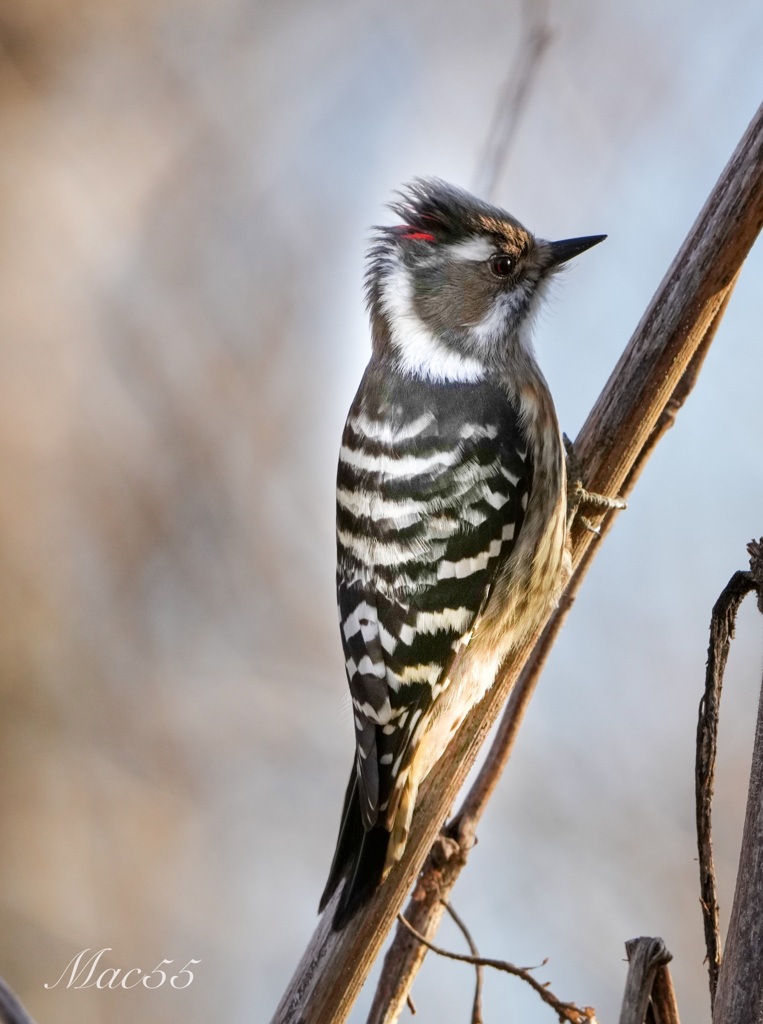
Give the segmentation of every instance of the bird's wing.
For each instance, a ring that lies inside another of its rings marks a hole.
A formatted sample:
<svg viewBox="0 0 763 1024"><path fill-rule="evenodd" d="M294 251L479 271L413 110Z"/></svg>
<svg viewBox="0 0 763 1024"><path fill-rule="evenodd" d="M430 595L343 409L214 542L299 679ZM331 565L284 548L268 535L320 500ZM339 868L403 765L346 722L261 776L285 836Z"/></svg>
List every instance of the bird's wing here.
<svg viewBox="0 0 763 1024"><path fill-rule="evenodd" d="M498 387L458 385L425 386L419 401L394 404L394 396L359 392L345 428L338 475L337 514L338 549L337 594L347 674L353 702L361 815L367 830L386 812L398 778L404 770L462 639L471 629L497 569L509 555L520 530L532 480L532 465L517 413ZM397 418L388 416L390 407L398 410Z"/></svg>

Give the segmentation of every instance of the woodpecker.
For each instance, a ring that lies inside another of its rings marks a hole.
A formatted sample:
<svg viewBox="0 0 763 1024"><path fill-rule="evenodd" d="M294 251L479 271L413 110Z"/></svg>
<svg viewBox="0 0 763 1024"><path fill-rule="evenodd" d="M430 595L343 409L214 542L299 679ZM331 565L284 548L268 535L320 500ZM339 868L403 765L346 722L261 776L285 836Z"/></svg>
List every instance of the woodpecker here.
<svg viewBox="0 0 763 1024"><path fill-rule="evenodd" d="M347 677L352 699L356 747L333 865L319 906L322 912L343 881L332 924L340 930L383 881L405 849L419 788L470 710L491 687L502 664L558 598L563 583L567 532L567 493L565 452L551 394L534 355L530 328L552 277L564 263L605 239L604 234L552 242L536 238L512 216L439 179L417 179L403 188L389 207L402 223L375 229L367 263L366 288L373 350L343 430L337 477L337 598Z"/></svg>

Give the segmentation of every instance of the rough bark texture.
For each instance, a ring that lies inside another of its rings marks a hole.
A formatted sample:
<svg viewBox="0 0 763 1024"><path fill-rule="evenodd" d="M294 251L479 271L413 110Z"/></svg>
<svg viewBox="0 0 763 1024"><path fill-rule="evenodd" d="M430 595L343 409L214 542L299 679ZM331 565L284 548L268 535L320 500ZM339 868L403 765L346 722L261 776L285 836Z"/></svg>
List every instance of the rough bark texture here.
<svg viewBox="0 0 763 1024"><path fill-rule="evenodd" d="M680 1024L668 965L672 957L662 938L642 937L627 941L626 948L629 966L619 1024Z"/></svg>
<svg viewBox="0 0 763 1024"><path fill-rule="evenodd" d="M700 873L700 904L702 909L708 968L711 1004L715 998L722 955L721 947L718 900L712 842L711 813L716 761L720 702L723 679L738 609L744 598L755 586L750 573L741 571L734 574L714 605L712 612L704 694L700 704L697 737L695 778L696 800L696 819Z"/></svg>
<svg viewBox="0 0 763 1024"><path fill-rule="evenodd" d="M713 1007L713 1024L751 1024L763 1021L763 688L762 684L757 718L746 813L736 886L725 950L720 969ZM758 607L763 613L763 541L750 543L751 569L749 575L758 594Z"/></svg>
<svg viewBox="0 0 763 1024"><path fill-rule="evenodd" d="M758 715L748 801L736 887L727 940L714 1005L713 1024L749 1024L763 1020L763 705L763 690Z"/></svg>

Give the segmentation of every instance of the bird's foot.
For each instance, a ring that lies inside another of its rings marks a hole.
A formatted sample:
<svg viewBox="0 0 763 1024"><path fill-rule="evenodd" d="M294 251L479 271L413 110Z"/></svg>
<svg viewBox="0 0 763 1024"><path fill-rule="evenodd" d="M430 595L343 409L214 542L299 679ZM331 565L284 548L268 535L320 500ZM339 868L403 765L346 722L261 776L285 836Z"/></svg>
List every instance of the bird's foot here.
<svg viewBox="0 0 763 1024"><path fill-rule="evenodd" d="M569 531L575 522L579 523L583 528L597 536L601 535L600 527L592 523L586 512L599 517L609 510L621 510L627 507L626 502L620 498L612 498L587 490L583 484L581 467L572 442L564 433L563 438L567 459L567 478L568 482L567 495L567 526Z"/></svg>

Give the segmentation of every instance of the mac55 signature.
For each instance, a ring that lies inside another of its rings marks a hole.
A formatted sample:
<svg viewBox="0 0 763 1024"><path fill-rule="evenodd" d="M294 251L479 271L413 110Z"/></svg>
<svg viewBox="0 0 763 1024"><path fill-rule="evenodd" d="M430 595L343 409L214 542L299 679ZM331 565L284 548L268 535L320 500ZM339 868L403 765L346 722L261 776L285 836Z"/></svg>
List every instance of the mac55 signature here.
<svg viewBox="0 0 763 1024"><path fill-rule="evenodd" d="M110 946L93 953L86 961L86 956L92 951L87 947L71 960L55 983L44 983L44 988L53 989L66 979L64 988L82 989L93 987L100 989L131 989L141 985L148 989L158 989L168 982L171 988L178 989L188 988L194 979L194 974L190 967L200 963L200 959L190 959L184 967L175 973L164 968L174 964L174 960L163 959L151 972L145 972L140 968L125 969L114 967L105 967L99 971L101 959L105 953L112 951Z"/></svg>

